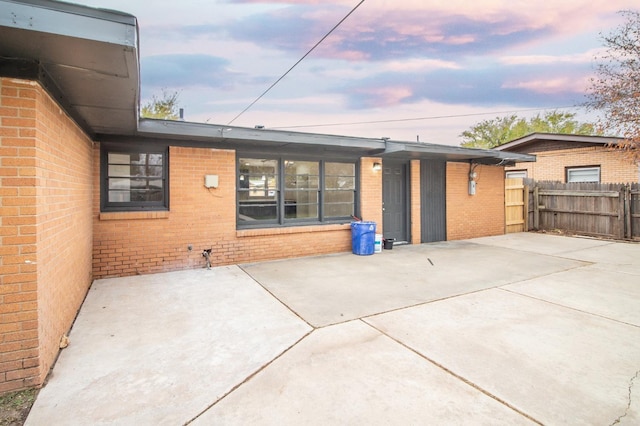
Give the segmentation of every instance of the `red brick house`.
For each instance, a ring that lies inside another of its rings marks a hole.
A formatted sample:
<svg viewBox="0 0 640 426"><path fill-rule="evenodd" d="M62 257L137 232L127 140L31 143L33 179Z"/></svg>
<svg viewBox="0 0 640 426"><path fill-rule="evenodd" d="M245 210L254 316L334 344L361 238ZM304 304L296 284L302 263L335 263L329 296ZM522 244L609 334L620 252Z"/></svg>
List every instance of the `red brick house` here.
<svg viewBox="0 0 640 426"><path fill-rule="evenodd" d="M507 177L526 177L541 181L580 182L622 183L640 182L640 165L628 159L622 151L610 148L612 144L618 143L621 139L609 137L558 134L534 133L494 148L498 151L536 155L536 162L518 162L512 166L506 167Z"/></svg>
<svg viewBox="0 0 640 426"><path fill-rule="evenodd" d="M213 266L351 250L350 225L353 215L377 223L379 233L406 244L504 234L504 164L532 161L533 156L439 145L269 130L139 118L138 26L135 16L48 0L30 1L0 0L0 393L42 384L58 353L61 336L68 332L93 279L205 267L202 251L210 249Z"/></svg>

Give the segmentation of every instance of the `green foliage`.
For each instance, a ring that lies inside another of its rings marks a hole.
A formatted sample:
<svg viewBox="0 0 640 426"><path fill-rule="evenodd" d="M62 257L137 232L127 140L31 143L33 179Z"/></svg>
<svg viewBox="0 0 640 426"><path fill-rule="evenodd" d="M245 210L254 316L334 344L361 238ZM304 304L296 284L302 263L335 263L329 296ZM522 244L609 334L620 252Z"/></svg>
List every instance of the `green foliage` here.
<svg viewBox="0 0 640 426"><path fill-rule="evenodd" d="M596 77L591 80L588 107L593 110L597 110L603 113L599 125L606 133L622 136L625 140L616 146L629 154L632 159L640 161L640 11L627 10L620 12L627 20L613 32L607 36L603 37L605 52L595 58L597 64Z"/></svg>
<svg viewBox="0 0 640 426"><path fill-rule="evenodd" d="M514 114L509 116L482 121L461 134L463 147L490 149L532 133L545 133L590 135L599 134L594 124L578 122L575 118L575 113L553 111L547 113L543 116L537 115L529 119L521 118Z"/></svg>
<svg viewBox="0 0 640 426"><path fill-rule="evenodd" d="M178 100L179 96L178 92L170 92L163 90L160 98L153 94L152 100L142 106L141 113L141 117L146 118L152 118L170 120L177 120L179 116Z"/></svg>

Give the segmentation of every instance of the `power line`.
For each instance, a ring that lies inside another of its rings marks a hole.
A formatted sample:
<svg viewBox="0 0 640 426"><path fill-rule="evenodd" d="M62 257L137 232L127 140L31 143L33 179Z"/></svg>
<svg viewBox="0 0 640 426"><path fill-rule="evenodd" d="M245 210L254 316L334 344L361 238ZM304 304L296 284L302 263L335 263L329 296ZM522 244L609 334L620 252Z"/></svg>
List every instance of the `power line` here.
<svg viewBox="0 0 640 426"><path fill-rule="evenodd" d="M259 96L250 104L230 121L227 125L231 124L248 110L271 90L275 86L283 79L300 63L314 50L336 29L352 14L363 4L365 0L361 0L347 15L343 18L326 34L303 56L270 86Z"/></svg>
<svg viewBox="0 0 640 426"><path fill-rule="evenodd" d="M320 127L343 126L367 124L378 124L415 121L429 120L466 117L499 114L515 113L522 112L539 111L563 109L580 108L579 104L578 105L566 106L547 108L536 108L512 110L486 112L436 116L419 117L411 118L366 121L354 122L332 123L319 124L301 125L271 127L269 128L275 130L282 129L307 128L312 127Z"/></svg>

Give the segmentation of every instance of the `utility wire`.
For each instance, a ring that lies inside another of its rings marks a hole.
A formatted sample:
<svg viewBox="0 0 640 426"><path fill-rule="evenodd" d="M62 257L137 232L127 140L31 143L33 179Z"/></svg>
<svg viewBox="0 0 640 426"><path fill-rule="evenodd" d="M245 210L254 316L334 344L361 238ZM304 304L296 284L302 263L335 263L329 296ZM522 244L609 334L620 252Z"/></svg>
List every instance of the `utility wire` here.
<svg viewBox="0 0 640 426"><path fill-rule="evenodd" d="M466 117L499 114L515 113L522 112L539 111L563 109L580 108L579 105L568 106L545 108L536 108L512 110L499 111L475 113L421 117L398 119L379 120L371 121L350 122L336 123L332 123L309 125L297 125L289 126L271 127L269 128L275 130L282 129L305 128L314 127L320 127L343 126L367 124L378 124L415 121L429 120Z"/></svg>
<svg viewBox="0 0 640 426"><path fill-rule="evenodd" d="M314 50L336 29L358 8L363 4L365 0L361 0L357 5L324 36L302 57L292 66L280 77L259 96L250 104L230 121L226 124L229 125L231 124L248 110L271 90L275 86L283 79L300 63Z"/></svg>

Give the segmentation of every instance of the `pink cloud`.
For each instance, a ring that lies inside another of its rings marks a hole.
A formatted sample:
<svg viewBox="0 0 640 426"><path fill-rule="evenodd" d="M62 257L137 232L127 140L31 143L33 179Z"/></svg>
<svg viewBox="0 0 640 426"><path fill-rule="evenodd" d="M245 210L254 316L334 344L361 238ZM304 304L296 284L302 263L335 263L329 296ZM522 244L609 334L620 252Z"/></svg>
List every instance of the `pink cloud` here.
<svg viewBox="0 0 640 426"><path fill-rule="evenodd" d="M506 82L502 86L502 88L509 89L525 89L533 92L545 94L554 94L560 92L575 92L577 93L584 92L589 85L589 78L585 76L572 77L570 76L563 76L563 77L517 81Z"/></svg>
<svg viewBox="0 0 640 426"><path fill-rule="evenodd" d="M386 87L373 88L369 88L359 91L369 99L369 103L371 107L375 107L383 105L397 105L402 103L406 99L412 96L413 92L410 87L400 86L384 86Z"/></svg>

